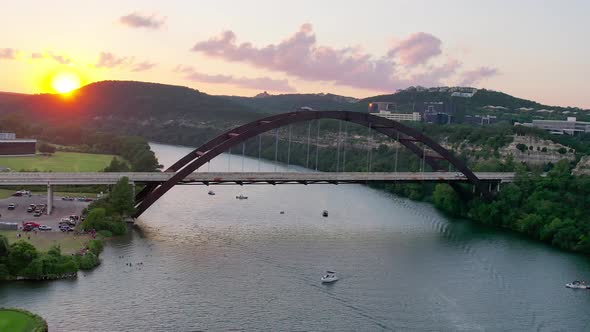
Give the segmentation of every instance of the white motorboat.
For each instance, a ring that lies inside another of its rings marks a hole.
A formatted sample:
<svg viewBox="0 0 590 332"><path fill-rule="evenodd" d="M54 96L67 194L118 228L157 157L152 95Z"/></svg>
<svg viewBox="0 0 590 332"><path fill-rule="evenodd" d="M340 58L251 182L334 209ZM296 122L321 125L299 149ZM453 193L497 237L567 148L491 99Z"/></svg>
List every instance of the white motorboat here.
<svg viewBox="0 0 590 332"><path fill-rule="evenodd" d="M568 283L565 285L567 288L578 289L590 289L590 286L585 283L587 282L581 281L577 281L577 280L570 283Z"/></svg>
<svg viewBox="0 0 590 332"><path fill-rule="evenodd" d="M236 196L236 199L242 200L244 199L248 199L248 197L243 195L243 194L238 195L240 196Z"/></svg>
<svg viewBox="0 0 590 332"><path fill-rule="evenodd" d="M215 192L211 190L208 192L208 195L215 195Z"/></svg>
<svg viewBox="0 0 590 332"><path fill-rule="evenodd" d="M331 283L336 281L340 279L335 275L335 272L329 271L327 271L325 275L321 278L321 282L324 283Z"/></svg>

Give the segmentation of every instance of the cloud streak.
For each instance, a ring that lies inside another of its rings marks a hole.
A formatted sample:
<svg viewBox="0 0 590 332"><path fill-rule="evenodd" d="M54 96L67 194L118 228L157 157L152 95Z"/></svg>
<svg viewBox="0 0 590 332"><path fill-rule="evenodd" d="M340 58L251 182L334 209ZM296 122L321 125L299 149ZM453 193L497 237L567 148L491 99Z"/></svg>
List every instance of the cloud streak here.
<svg viewBox="0 0 590 332"><path fill-rule="evenodd" d="M191 51L227 61L244 63L259 68L279 72L308 81L320 81L358 88L380 91L390 91L411 85L443 85L443 82L457 75L457 70L463 66L458 60L448 60L445 64L434 65L430 63L442 56L442 41L433 35L423 32L415 33L397 43L383 56L375 56L353 47L337 48L318 44L313 28L310 24L303 24L296 33L278 43L258 47L249 42L238 43L236 34L229 30L207 40L199 41L192 46ZM480 76L493 76L496 70L488 67L488 71L476 70L464 74L464 82L478 82Z"/></svg>
<svg viewBox="0 0 590 332"><path fill-rule="evenodd" d="M267 77L258 77L254 78L242 77L236 77L229 75L213 75L197 72L192 67L178 66L174 71L185 74L185 79L202 83L223 84L230 84L244 88L260 90L266 90L280 92L295 92L296 90L291 86L289 84L288 80L284 79L275 79Z"/></svg>
<svg viewBox="0 0 590 332"><path fill-rule="evenodd" d="M461 85L473 85L481 81L494 76L498 75L499 71L495 68L487 67L480 67L473 70L466 71L462 73L462 78Z"/></svg>
<svg viewBox="0 0 590 332"><path fill-rule="evenodd" d="M137 12L134 12L127 15L120 17L119 20L120 23L129 27L137 28L160 29L164 24L166 19L157 17L155 14L149 16L141 14Z"/></svg>
<svg viewBox="0 0 590 332"><path fill-rule="evenodd" d="M133 58L125 57L120 57L116 56L110 52L100 52L99 58L97 62L94 66L97 68L107 68L111 69L113 68L127 66L133 62Z"/></svg>
<svg viewBox="0 0 590 332"><path fill-rule="evenodd" d="M144 61L146 62L143 62L135 64L131 70L133 72L137 72L146 71L151 69L157 65L157 64Z"/></svg>
<svg viewBox="0 0 590 332"><path fill-rule="evenodd" d="M398 56L400 59L402 64L410 66L414 66L428 62L430 59L442 54L441 47L442 43L440 39L430 34L422 32L418 32L411 35L407 38L401 41L392 49L387 53L391 57Z"/></svg>
<svg viewBox="0 0 590 332"><path fill-rule="evenodd" d="M17 51L15 49L9 48L1 48L0 51L0 59L4 59L11 60L16 59L16 55Z"/></svg>

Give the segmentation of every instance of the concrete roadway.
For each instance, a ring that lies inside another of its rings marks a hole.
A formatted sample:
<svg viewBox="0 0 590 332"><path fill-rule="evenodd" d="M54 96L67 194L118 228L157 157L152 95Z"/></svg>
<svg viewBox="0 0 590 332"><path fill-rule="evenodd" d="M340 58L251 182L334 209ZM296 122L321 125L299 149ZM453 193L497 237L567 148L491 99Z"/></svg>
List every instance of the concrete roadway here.
<svg viewBox="0 0 590 332"><path fill-rule="evenodd" d="M262 183L348 183L381 182L407 182L426 181L463 182L467 181L466 177L456 172L330 172L200 172L191 174L179 184L186 183L202 183L206 184L235 183L239 184ZM128 177L132 183L159 183L164 182L172 177L175 173L159 172L91 173L28 173L9 172L0 174L0 185L80 185L103 184L113 184L123 177ZM502 173L482 172L474 174L481 180L495 182L511 182L514 178L514 173Z"/></svg>

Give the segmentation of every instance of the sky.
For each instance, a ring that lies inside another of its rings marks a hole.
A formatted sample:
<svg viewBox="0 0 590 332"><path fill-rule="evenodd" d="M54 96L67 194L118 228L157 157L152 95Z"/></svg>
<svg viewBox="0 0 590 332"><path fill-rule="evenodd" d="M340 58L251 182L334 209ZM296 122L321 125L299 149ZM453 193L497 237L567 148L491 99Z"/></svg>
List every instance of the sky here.
<svg viewBox="0 0 590 332"><path fill-rule="evenodd" d="M411 86L471 86L496 90L551 105L590 108L590 48L587 15L590 11L590 0L562 0L477 1L450 0L278 1L255 0L245 1L217 0L213 1L93 0L14 1L3 0L0 22L0 91L31 93L56 92L56 77L74 77L82 84L105 80L135 80L187 86L211 94L252 96L263 91L274 93L333 93L357 98L389 93Z"/></svg>

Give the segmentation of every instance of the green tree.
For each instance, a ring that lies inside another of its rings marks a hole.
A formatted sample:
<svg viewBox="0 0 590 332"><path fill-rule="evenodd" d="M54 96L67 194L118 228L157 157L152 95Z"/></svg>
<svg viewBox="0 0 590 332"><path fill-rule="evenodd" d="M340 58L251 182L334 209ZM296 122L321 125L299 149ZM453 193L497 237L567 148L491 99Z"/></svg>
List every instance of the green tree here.
<svg viewBox="0 0 590 332"><path fill-rule="evenodd" d="M12 275L17 275L29 265L38 255L36 248L31 244L23 240L20 240L10 245L10 250L7 261L9 269Z"/></svg>
<svg viewBox="0 0 590 332"><path fill-rule="evenodd" d="M130 170L129 167L126 162L122 161L121 161L116 157L114 157L111 161L111 163L104 170L104 172L127 172Z"/></svg>
<svg viewBox="0 0 590 332"><path fill-rule="evenodd" d="M442 183L436 185L433 194L433 198L435 206L448 213L452 215L456 215L459 214L461 207L461 202L459 198L456 193L451 186L447 184Z"/></svg>
<svg viewBox="0 0 590 332"><path fill-rule="evenodd" d="M4 235L0 234L0 257L7 256L9 252L9 246L7 238Z"/></svg>
<svg viewBox="0 0 590 332"><path fill-rule="evenodd" d="M132 189L129 183L129 179L126 177L122 177L113 188L108 198L108 202L110 203L112 209L115 214L124 215L130 215L135 211L134 204L134 199Z"/></svg>

